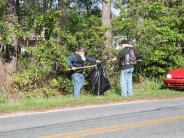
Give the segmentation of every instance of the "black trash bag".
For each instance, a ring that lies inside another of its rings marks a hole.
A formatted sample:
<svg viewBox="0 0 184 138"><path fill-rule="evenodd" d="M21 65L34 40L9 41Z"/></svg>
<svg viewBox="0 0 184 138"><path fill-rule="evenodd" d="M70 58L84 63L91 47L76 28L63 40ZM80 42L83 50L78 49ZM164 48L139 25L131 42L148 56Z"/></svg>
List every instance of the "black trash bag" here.
<svg viewBox="0 0 184 138"><path fill-rule="evenodd" d="M97 64L97 67L91 69L89 74L87 75L86 79L89 81L91 90L94 95L103 95L105 91L109 90L111 87L109 80L108 81L107 75L102 65L101 64Z"/></svg>

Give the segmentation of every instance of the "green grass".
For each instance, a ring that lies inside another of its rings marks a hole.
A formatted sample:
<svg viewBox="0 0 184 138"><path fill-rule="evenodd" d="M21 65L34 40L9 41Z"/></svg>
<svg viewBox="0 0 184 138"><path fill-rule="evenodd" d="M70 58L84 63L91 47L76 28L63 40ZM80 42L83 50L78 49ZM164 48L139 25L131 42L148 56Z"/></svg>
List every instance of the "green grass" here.
<svg viewBox="0 0 184 138"><path fill-rule="evenodd" d="M155 82L151 82L147 80L146 80L142 82L142 83L134 85L134 95L131 97L122 97L117 93L120 89L118 88L109 90L104 96L80 95L82 96L80 98L76 98L69 96L60 96L47 98L39 97L35 98L31 97L27 98L16 98L18 99L13 101L5 99L8 97L5 92L4 94L3 92L3 97L0 98L0 113L5 112L24 111L35 110L46 109L57 108L70 107L74 107L84 105L89 105L106 103L119 102L124 102L136 100L155 99L179 97L184 97L184 91L180 91L165 89L159 89L160 85L160 84Z"/></svg>

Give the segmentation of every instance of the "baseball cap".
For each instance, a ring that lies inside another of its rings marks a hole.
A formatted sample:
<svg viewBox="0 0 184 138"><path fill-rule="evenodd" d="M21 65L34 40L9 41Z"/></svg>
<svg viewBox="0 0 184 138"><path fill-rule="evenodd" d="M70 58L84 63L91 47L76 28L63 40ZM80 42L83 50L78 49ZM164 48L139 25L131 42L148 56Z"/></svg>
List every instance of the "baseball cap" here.
<svg viewBox="0 0 184 138"><path fill-rule="evenodd" d="M84 47L80 47L76 50L78 51L85 52L85 48Z"/></svg>
<svg viewBox="0 0 184 138"><path fill-rule="evenodd" d="M122 39L124 40L121 40L119 44L121 45L122 44L129 44L129 43L126 39Z"/></svg>

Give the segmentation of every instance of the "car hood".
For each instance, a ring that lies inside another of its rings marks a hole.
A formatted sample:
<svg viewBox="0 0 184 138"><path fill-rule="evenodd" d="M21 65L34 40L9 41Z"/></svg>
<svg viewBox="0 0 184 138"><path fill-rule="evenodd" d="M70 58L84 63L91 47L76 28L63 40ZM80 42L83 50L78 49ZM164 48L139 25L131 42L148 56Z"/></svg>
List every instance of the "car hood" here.
<svg viewBox="0 0 184 138"><path fill-rule="evenodd" d="M172 78L183 78L184 80L184 68L178 68L180 69L175 69L175 70L168 72L170 73L167 73L172 75Z"/></svg>

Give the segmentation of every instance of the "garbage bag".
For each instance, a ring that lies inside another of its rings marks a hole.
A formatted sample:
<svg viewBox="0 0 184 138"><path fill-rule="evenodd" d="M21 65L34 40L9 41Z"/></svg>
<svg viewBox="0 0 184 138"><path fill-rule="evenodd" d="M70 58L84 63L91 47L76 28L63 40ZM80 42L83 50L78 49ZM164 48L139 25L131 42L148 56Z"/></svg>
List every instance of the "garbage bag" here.
<svg viewBox="0 0 184 138"><path fill-rule="evenodd" d="M100 95L105 94L103 93L111 88L111 86L106 73L102 65L101 64L97 64L97 66L96 67L91 69L89 74L88 74L86 78L89 82L91 90L94 95Z"/></svg>

